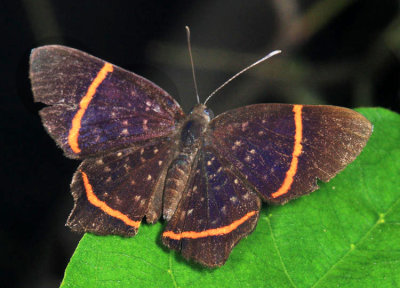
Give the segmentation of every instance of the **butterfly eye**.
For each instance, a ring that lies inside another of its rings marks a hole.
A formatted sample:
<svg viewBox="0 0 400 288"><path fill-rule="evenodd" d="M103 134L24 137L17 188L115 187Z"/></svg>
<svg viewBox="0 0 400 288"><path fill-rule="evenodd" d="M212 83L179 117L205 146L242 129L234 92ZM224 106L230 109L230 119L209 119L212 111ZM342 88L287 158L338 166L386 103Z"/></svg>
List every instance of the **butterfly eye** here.
<svg viewBox="0 0 400 288"><path fill-rule="evenodd" d="M204 111L205 114L209 116L210 120L214 118L214 114L212 110L208 108L205 108Z"/></svg>

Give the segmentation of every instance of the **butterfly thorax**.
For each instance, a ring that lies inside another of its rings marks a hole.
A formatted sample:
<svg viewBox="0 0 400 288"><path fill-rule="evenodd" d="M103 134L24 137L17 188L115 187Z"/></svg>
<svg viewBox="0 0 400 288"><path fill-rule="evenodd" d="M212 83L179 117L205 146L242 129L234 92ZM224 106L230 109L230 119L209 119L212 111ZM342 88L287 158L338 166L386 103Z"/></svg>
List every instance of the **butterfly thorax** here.
<svg viewBox="0 0 400 288"><path fill-rule="evenodd" d="M208 125L212 117L212 111L207 108L204 104L198 104L191 110L180 131L179 146L179 151L171 164L166 178L163 203L163 218L169 221L175 211L184 191L190 175L194 161L198 152L201 147L204 134L207 133Z"/></svg>
<svg viewBox="0 0 400 288"><path fill-rule="evenodd" d="M198 104L192 109L187 118L188 118L182 127L180 141L181 149L190 151L197 146L200 145L200 140L206 131L208 127L208 123L210 122L211 118L211 111L206 106L202 104Z"/></svg>

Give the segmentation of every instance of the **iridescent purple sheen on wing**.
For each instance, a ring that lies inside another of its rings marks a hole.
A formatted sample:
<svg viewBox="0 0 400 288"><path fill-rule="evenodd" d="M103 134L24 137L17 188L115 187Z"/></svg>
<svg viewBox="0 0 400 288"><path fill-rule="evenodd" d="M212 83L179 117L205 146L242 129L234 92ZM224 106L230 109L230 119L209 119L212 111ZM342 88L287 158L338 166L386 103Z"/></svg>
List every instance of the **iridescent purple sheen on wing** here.
<svg viewBox="0 0 400 288"><path fill-rule="evenodd" d="M229 111L218 116L210 123L211 130L213 131L212 138L213 147L217 150L219 155L228 161L233 164L234 168L262 194L267 195L277 190L283 181L287 170L289 169L292 156L295 130L295 127L292 115L292 105L286 105L282 106L278 105L271 104L267 105L252 105Z"/></svg>

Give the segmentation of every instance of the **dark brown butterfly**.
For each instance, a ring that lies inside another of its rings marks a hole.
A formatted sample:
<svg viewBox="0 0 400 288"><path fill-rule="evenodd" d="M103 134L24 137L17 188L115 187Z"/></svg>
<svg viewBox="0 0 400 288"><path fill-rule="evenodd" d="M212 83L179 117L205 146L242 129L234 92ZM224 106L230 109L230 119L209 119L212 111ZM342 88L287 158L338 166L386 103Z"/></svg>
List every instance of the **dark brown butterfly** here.
<svg viewBox="0 0 400 288"><path fill-rule="evenodd" d="M187 116L170 95L153 83L137 75L75 49L53 45L33 49L30 60L30 76L35 100L50 105L40 111L43 123L48 132L69 158L83 159L73 178L71 188L75 203L67 224L73 231L130 236L135 235L143 218L149 223L155 223L162 215L167 223L161 239L168 248L180 251L186 257L209 267L224 265L234 245L255 229L262 201L281 204L317 189L316 178L328 181L355 159L365 145L372 131L371 123L355 111L340 107L278 104L258 104L231 110L213 118L212 113L204 104L197 104Z"/></svg>

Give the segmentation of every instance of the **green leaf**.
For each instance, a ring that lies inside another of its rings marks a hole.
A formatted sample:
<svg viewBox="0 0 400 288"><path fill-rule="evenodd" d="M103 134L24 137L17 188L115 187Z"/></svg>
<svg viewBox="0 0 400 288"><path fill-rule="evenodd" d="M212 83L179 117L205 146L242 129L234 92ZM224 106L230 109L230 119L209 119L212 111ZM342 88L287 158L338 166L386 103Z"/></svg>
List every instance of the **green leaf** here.
<svg viewBox="0 0 400 288"><path fill-rule="evenodd" d="M366 147L359 157L342 172L328 183L320 183L320 189L312 194L278 207L264 206L256 230L234 248L228 261L223 267L215 269L207 269L186 261L178 254L164 248L160 242L162 224L142 225L137 236L128 239L115 236L95 236L87 233L79 244L66 270L62 287L228 287L311 287L400 287L400 115L383 109L359 109L374 125L374 131Z"/></svg>

